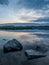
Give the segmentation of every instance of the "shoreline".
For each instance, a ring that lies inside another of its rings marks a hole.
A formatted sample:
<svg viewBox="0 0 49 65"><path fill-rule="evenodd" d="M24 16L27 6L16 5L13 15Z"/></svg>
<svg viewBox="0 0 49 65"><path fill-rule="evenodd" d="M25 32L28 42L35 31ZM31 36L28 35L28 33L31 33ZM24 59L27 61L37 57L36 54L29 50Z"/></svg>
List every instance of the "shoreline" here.
<svg viewBox="0 0 49 65"><path fill-rule="evenodd" d="M49 26L0 26L0 30L36 30L34 29L41 30L49 30Z"/></svg>
<svg viewBox="0 0 49 65"><path fill-rule="evenodd" d="M33 30L0 30L0 31L11 32L49 32L49 30L39 30L35 29Z"/></svg>

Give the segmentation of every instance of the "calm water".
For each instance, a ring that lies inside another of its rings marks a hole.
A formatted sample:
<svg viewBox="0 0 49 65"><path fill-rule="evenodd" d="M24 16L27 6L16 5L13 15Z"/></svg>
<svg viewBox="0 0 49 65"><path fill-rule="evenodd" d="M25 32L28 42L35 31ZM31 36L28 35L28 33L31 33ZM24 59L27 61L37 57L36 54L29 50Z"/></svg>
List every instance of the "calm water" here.
<svg viewBox="0 0 49 65"><path fill-rule="evenodd" d="M1 45L0 49L8 40L15 39L17 39L23 46L26 45L30 45L36 43L37 43L41 44L39 43L44 44L48 44L49 46L49 30L43 30L45 31L41 30L27 30L29 31L23 30L25 31L0 31L0 47Z"/></svg>
<svg viewBox="0 0 49 65"><path fill-rule="evenodd" d="M40 45L45 44L47 46L49 46L49 30L43 30L45 31L41 30L31 30L27 31L25 30L23 31L0 31L0 65L17 65L15 64L20 65L39 65L37 64L41 65L39 64L45 65L49 65L49 56L45 58L38 59L36 60L37 59L29 61L28 61L25 56L24 54L24 50L27 49L31 49L34 43L35 44L42 44ZM20 52L18 52L6 54L3 53L3 45L5 45L8 40L12 40L10 39L17 39L23 46L23 50ZM49 55L49 51L45 54ZM36 63L35 64L35 62L36 62Z"/></svg>

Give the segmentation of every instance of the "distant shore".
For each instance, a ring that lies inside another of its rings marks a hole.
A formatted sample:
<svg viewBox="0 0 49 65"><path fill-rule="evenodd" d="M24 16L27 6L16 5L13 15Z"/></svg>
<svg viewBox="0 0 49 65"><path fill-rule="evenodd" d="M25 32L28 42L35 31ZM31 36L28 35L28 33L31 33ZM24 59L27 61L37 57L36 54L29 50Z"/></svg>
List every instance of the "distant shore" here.
<svg viewBox="0 0 49 65"><path fill-rule="evenodd" d="M49 26L0 26L0 30L32 30L36 29L41 30L49 30Z"/></svg>

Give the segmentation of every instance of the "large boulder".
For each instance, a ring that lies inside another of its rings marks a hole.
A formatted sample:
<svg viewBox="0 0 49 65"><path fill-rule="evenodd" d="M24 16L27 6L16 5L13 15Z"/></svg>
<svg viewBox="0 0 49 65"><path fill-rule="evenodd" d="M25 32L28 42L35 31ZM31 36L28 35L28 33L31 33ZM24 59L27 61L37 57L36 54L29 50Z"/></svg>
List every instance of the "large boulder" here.
<svg viewBox="0 0 49 65"><path fill-rule="evenodd" d="M29 50L25 50L25 55L26 55L28 59L35 59L47 56L39 52L35 51L31 49Z"/></svg>
<svg viewBox="0 0 49 65"><path fill-rule="evenodd" d="M12 52L17 51L21 51L23 47L22 46L16 39L12 39L14 40L9 40L3 47L4 53Z"/></svg>

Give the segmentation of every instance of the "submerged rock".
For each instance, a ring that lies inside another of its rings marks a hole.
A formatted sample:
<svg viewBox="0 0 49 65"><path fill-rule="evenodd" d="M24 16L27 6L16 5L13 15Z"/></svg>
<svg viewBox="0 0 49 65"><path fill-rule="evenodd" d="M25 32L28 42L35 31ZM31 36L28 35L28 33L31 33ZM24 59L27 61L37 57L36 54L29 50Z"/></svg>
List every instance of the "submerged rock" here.
<svg viewBox="0 0 49 65"><path fill-rule="evenodd" d="M36 44L34 45L33 45L32 49L40 52L44 53L48 51L48 47L47 46L43 44L38 44L40 45Z"/></svg>
<svg viewBox="0 0 49 65"><path fill-rule="evenodd" d="M3 47L4 53L12 52L17 51L21 51L23 47L22 46L16 39L12 39L14 40L9 40Z"/></svg>
<svg viewBox="0 0 49 65"><path fill-rule="evenodd" d="M35 59L47 56L43 54L38 52L31 49L32 50L27 50L25 51L25 55L26 55L28 59Z"/></svg>
<svg viewBox="0 0 49 65"><path fill-rule="evenodd" d="M6 41L6 39L2 39L5 41Z"/></svg>

